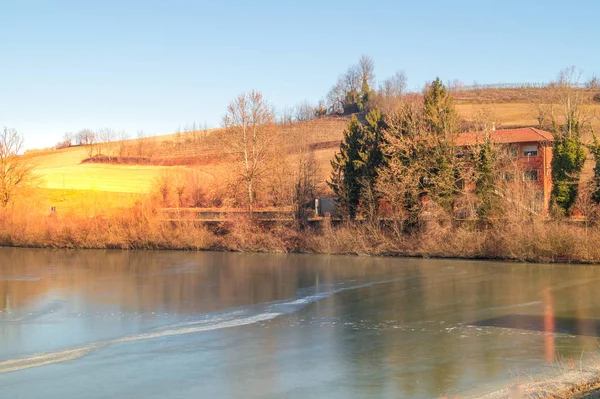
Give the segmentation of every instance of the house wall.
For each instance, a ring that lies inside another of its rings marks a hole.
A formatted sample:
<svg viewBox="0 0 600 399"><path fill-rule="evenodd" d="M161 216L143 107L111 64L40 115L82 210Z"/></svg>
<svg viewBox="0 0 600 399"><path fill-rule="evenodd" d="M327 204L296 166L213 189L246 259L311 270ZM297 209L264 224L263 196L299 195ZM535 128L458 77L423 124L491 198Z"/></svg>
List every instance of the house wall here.
<svg viewBox="0 0 600 399"><path fill-rule="evenodd" d="M517 161L517 164L520 169L527 170L538 170L538 178L537 185L543 192L544 209L547 211L549 208L550 198L552 187L551 167L552 153L552 148L549 144L541 142L528 142L524 143L519 143L519 157ZM538 146L538 156L523 156L523 149L527 146Z"/></svg>
<svg viewBox="0 0 600 399"><path fill-rule="evenodd" d="M549 208L551 191L552 189L551 163L552 157L552 147L550 143L538 142L511 143L518 148L518 156L516 162L518 169L523 171L534 170L538 171L538 179L535 184L540 190L540 194L543 194L543 205L546 212ZM528 146L538 146L538 156L523 156L524 148ZM471 180L465 183L465 190L471 192L475 190L475 184ZM523 179L524 175L517 177Z"/></svg>

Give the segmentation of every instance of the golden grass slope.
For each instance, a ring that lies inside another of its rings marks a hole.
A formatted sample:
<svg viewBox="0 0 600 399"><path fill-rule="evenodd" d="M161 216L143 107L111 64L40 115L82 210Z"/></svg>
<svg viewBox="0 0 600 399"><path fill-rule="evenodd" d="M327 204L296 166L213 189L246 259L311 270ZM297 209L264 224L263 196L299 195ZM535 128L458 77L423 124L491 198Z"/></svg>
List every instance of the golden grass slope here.
<svg viewBox="0 0 600 399"><path fill-rule="evenodd" d="M81 163L84 159L88 158L87 148L80 146L49 152L26 155L36 166L35 170L40 179L39 187L54 189L63 189L86 190L137 193L147 193L153 181L161 171L176 168L156 165L133 165L90 163ZM341 139L343 131L347 123L347 118L325 118L305 124L305 128L309 127L313 143L317 145ZM212 164L193 167L208 176L218 176L222 171L223 161L219 161ZM317 149L317 156L323 163L327 163L334 150L331 146ZM174 134L152 137L153 142L171 142L176 139ZM206 149L215 153L215 144L211 141L206 143ZM287 130L292 131L299 127L293 125L283 127L284 137ZM189 133L181 133L183 141ZM137 140L131 140L132 144Z"/></svg>

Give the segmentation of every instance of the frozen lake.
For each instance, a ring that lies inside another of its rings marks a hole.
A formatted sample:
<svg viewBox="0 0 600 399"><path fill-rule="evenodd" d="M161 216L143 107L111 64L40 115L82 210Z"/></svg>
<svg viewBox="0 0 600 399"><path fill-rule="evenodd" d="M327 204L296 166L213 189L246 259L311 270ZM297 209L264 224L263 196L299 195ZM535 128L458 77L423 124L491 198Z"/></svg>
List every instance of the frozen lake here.
<svg viewBox="0 0 600 399"><path fill-rule="evenodd" d="M598 351L597 337L600 333L600 267L567 265L538 265L492 262L334 256L179 252L75 251L0 248L0 385L3 398L139 398L395 398L436 398L444 395L477 396L517 382L515 376L553 372L556 358L580 358L582 352Z"/></svg>

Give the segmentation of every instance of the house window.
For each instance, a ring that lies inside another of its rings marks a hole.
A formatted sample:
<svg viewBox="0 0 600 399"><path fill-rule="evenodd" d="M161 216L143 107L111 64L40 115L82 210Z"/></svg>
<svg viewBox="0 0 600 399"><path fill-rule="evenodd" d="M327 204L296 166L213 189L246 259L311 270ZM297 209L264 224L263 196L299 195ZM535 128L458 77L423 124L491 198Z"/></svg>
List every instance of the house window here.
<svg viewBox="0 0 600 399"><path fill-rule="evenodd" d="M518 146L516 145L508 145L507 148L507 152L510 158L518 158L519 150Z"/></svg>
<svg viewBox="0 0 600 399"><path fill-rule="evenodd" d="M524 181L535 182L533 181L538 181L538 170L527 170L523 172L523 177Z"/></svg>
<svg viewBox="0 0 600 399"><path fill-rule="evenodd" d="M535 146L523 146L523 156L526 157L534 157L538 155L538 147L534 145Z"/></svg>
<svg viewBox="0 0 600 399"><path fill-rule="evenodd" d="M511 182L515 180L515 173L513 172L504 172L503 177L504 181L507 182Z"/></svg>

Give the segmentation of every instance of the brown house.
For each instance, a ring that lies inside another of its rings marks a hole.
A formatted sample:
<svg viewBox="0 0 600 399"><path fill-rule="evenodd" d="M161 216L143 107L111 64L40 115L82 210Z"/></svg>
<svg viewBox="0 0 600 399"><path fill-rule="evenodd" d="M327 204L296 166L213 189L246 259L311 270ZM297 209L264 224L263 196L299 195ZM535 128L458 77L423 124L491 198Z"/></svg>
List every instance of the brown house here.
<svg viewBox="0 0 600 399"><path fill-rule="evenodd" d="M504 129L492 130L490 134L493 143L507 145L511 152L514 156L516 165L521 175L518 177L525 181L534 182L540 190L540 200L543 196L543 201L544 209L548 211L552 186L551 166L552 154L552 143L554 139L553 135L549 132L533 128L516 128L514 129ZM480 132L466 132L459 135L456 140L457 145L463 147L470 147L484 141L484 133Z"/></svg>

